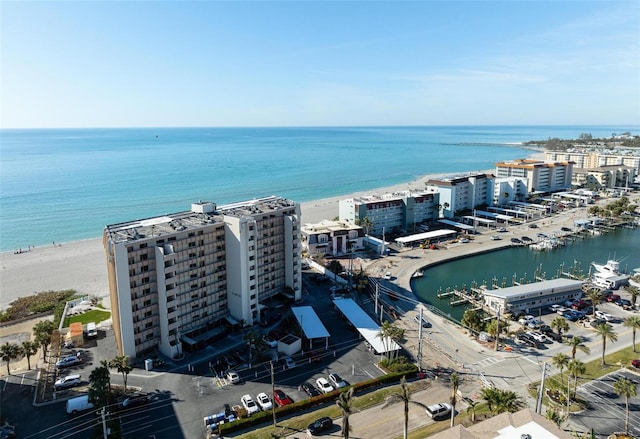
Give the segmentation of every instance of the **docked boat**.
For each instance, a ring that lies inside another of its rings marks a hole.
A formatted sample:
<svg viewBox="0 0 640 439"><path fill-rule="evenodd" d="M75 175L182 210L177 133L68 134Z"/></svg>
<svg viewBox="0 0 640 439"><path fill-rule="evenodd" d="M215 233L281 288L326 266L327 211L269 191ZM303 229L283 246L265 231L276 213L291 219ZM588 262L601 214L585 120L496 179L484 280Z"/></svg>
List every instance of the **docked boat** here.
<svg viewBox="0 0 640 439"><path fill-rule="evenodd" d="M420 269L419 271L416 271L412 276L412 278L421 278L423 277L423 273Z"/></svg>
<svg viewBox="0 0 640 439"><path fill-rule="evenodd" d="M609 259L606 264L599 264L593 261L591 264L597 272L601 273L617 275L620 274L620 262L615 260Z"/></svg>

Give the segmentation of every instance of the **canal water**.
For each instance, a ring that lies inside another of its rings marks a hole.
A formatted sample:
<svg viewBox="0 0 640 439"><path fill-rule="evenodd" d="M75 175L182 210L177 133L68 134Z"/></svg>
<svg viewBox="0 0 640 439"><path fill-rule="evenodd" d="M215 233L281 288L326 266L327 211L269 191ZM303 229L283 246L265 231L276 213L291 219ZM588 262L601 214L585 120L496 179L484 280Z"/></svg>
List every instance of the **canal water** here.
<svg viewBox="0 0 640 439"><path fill-rule="evenodd" d="M449 303L452 297L439 299L437 295L449 289L467 287L474 285L490 285L495 282L499 285L511 286L514 278L519 282L525 279L529 282L533 281L535 275L542 275L547 279L555 278L563 265L565 272L582 272L586 276L589 272L591 261L604 264L609 258L620 261L620 271L629 272L640 266L640 228L632 229L620 228L603 235L568 241L566 246L549 251L536 251L526 247L510 248L480 255L472 256L432 266L424 270L422 278L413 279L411 286L414 293L420 300L436 307L455 320L460 320L466 308L465 305L453 306Z"/></svg>

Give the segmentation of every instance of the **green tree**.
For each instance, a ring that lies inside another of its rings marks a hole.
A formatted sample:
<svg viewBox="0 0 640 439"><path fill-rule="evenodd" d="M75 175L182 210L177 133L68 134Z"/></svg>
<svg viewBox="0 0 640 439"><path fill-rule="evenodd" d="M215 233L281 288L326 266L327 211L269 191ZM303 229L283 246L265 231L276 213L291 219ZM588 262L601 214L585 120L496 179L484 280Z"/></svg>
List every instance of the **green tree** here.
<svg viewBox="0 0 640 439"><path fill-rule="evenodd" d="M590 352L590 348L584 344L581 338L576 336L573 336L568 342L568 343L571 348L571 359L575 361L576 354L578 349L585 353L585 354L589 354Z"/></svg>
<svg viewBox="0 0 640 439"><path fill-rule="evenodd" d="M385 320L381 326L379 331L376 337L380 338L386 350L386 356L390 361L391 355L391 350L392 342L400 340L404 335L404 331L400 329L396 326L392 324Z"/></svg>
<svg viewBox="0 0 640 439"><path fill-rule="evenodd" d="M366 216L362 219L361 224L362 226L365 230L365 234L368 235L372 226L373 226L373 221L368 217Z"/></svg>
<svg viewBox="0 0 640 439"><path fill-rule="evenodd" d="M631 297L631 301L634 307L636 303L637 299L640 294L640 290L638 287L634 286L628 286L627 288L626 286L626 290L630 295Z"/></svg>
<svg viewBox="0 0 640 439"><path fill-rule="evenodd" d="M587 290L586 295L592 302L593 312L593 316L595 319L595 311L597 310L597 306L601 303L604 297L602 291L596 288L589 288L591 289Z"/></svg>
<svg viewBox="0 0 640 439"><path fill-rule="evenodd" d="M51 342L51 338L54 330L53 322L48 320L44 320L37 323L33 328L34 338L36 342L42 349L42 354L44 360L47 356L47 351L48 347Z"/></svg>
<svg viewBox="0 0 640 439"><path fill-rule="evenodd" d="M28 369L30 369L30 358L37 353L38 348L38 344L37 343L33 341L27 340L22 343L20 347L20 353L27 358L28 365Z"/></svg>
<svg viewBox="0 0 640 439"><path fill-rule="evenodd" d="M455 372L451 374L451 382L452 392L450 402L452 408L451 412L451 416L450 427L454 426L455 415L456 409L455 411L457 400L457 395L460 382L459 375Z"/></svg>
<svg viewBox="0 0 640 439"><path fill-rule="evenodd" d="M127 389L127 382L128 374L134 369L129 363L129 357L125 355L126 356L117 356L108 362L109 367L117 369L118 373L122 374L125 393Z"/></svg>
<svg viewBox="0 0 640 439"><path fill-rule="evenodd" d="M614 391L620 396L624 396L625 398L626 411L625 424L625 431L628 435L629 431L629 398L637 396L637 385L632 381L626 378L622 377L614 382Z"/></svg>
<svg viewBox="0 0 640 439"><path fill-rule="evenodd" d="M332 259L327 266L328 270L335 274L341 273L343 271L343 267L341 263L337 260L336 259Z"/></svg>
<svg viewBox="0 0 640 439"><path fill-rule="evenodd" d="M336 404L340 409L342 413L342 434L344 439L349 439L350 427L349 422L349 418L352 413L352 408L354 388L352 387L345 392L341 392L337 400L336 399Z"/></svg>
<svg viewBox="0 0 640 439"><path fill-rule="evenodd" d="M20 349L19 345L13 343L5 342L5 344L0 347L0 357L5 363L6 361L7 373L9 375L11 375L10 370L10 361L16 359L20 354Z"/></svg>
<svg viewBox="0 0 640 439"><path fill-rule="evenodd" d="M555 424L559 427L562 422L564 421L564 417L562 416L557 408L547 408L546 413L546 417L547 419Z"/></svg>
<svg viewBox="0 0 640 439"><path fill-rule="evenodd" d="M602 337L602 360L601 362L602 366L605 366L605 358L606 344L607 340L613 342L617 341L617 334L613 330L612 326L608 324L604 323L603 324L597 325L595 329L597 334Z"/></svg>
<svg viewBox="0 0 640 439"><path fill-rule="evenodd" d="M569 329L569 325L566 319L562 317L557 317L552 320L550 325L552 329L556 330L559 336L563 336L562 335L563 332L567 332Z"/></svg>
<svg viewBox="0 0 640 439"><path fill-rule="evenodd" d="M404 376L400 380L400 390L391 394L387 397L385 403L382 407L382 409L401 401L404 405L404 415L403 438L407 439L408 435L409 409L409 404L412 403L426 410L426 405L416 401L411 401L411 392Z"/></svg>
<svg viewBox="0 0 640 439"><path fill-rule="evenodd" d="M96 408L100 408L108 406L110 401L111 387L109 366L106 361L102 361L100 366L96 367L91 373L89 377L89 382L88 399Z"/></svg>
<svg viewBox="0 0 640 439"><path fill-rule="evenodd" d="M567 366L570 360L570 359L566 354L562 353L557 353L552 359L553 365L559 369L560 370L561 378L561 386L563 386L563 371Z"/></svg>
<svg viewBox="0 0 640 439"><path fill-rule="evenodd" d="M586 372L586 365L582 361L578 360L572 360L567 364L567 369L570 374L574 379L573 393L575 394L577 387L577 383L578 377ZM570 395L566 396L570 399Z"/></svg>
<svg viewBox="0 0 640 439"><path fill-rule="evenodd" d="M507 411L512 413L518 410L524 406L524 402L515 392L507 390L503 390L492 387L488 388L483 388L481 391L482 398L487 402L489 409L492 414L499 414Z"/></svg>
<svg viewBox="0 0 640 439"><path fill-rule="evenodd" d="M473 309L469 309L464 312L461 322L463 326L467 327L476 333L481 332L484 328L484 323L481 316L479 312Z"/></svg>
<svg viewBox="0 0 640 439"><path fill-rule="evenodd" d="M474 423L476 422L476 407L479 403L478 401L471 399L469 399L465 402L467 402L468 406L465 412L471 416L471 422Z"/></svg>
<svg viewBox="0 0 640 439"><path fill-rule="evenodd" d="M628 317L624 319L623 324L625 327L630 327L632 330L632 344L634 354L636 351L636 330L640 329L640 316L634 316L636 315Z"/></svg>

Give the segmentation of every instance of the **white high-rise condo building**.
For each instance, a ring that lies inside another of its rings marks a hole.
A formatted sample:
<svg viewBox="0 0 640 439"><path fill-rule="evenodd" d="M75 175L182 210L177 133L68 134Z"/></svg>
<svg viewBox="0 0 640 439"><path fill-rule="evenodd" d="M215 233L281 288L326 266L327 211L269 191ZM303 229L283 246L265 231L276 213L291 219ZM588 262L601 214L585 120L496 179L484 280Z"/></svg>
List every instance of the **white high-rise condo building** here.
<svg viewBox="0 0 640 439"><path fill-rule="evenodd" d="M472 210L481 206L489 206L493 205L493 183L494 179L493 175L482 173L428 180L426 184L428 189L435 191L439 194L439 202L441 209L443 218L452 218L459 212L467 210Z"/></svg>
<svg viewBox="0 0 640 439"><path fill-rule="evenodd" d="M496 163L496 177L500 178L513 177L522 178L527 180L527 186L529 193L546 193L564 190L571 188L571 183L574 163L570 161L568 162L547 162L539 160L529 159L519 159L515 160Z"/></svg>
<svg viewBox="0 0 640 439"><path fill-rule="evenodd" d="M170 357L181 356L183 349L196 350L225 335L229 324L242 323L249 326L259 319L265 300L280 293L296 301L301 296L300 241L300 206L289 200L274 196L221 206L208 202L194 203L188 211L105 226L103 240L106 252L114 331L119 354L134 358L159 351Z"/></svg>

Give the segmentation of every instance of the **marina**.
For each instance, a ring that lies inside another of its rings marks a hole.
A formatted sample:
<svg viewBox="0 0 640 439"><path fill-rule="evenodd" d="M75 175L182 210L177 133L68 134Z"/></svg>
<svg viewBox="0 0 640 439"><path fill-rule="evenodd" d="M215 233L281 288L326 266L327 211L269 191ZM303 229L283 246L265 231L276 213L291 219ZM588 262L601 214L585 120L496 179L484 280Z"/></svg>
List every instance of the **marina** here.
<svg viewBox="0 0 640 439"><path fill-rule="evenodd" d="M466 309L482 306L478 295L485 292L490 284L493 289L528 284L538 281L562 277L572 279L583 280L591 276L595 270L592 265L592 261L603 261L624 258L617 268L624 273L631 273L635 267L640 267L640 255L637 250L640 246L640 229L631 229L621 227L599 236L588 235L590 239L579 239L567 240L565 245L551 252L534 252L523 246L514 247L478 256L467 257L423 269L423 278L413 278L411 284L413 291L420 300L439 309L443 313L455 320L460 320Z"/></svg>

